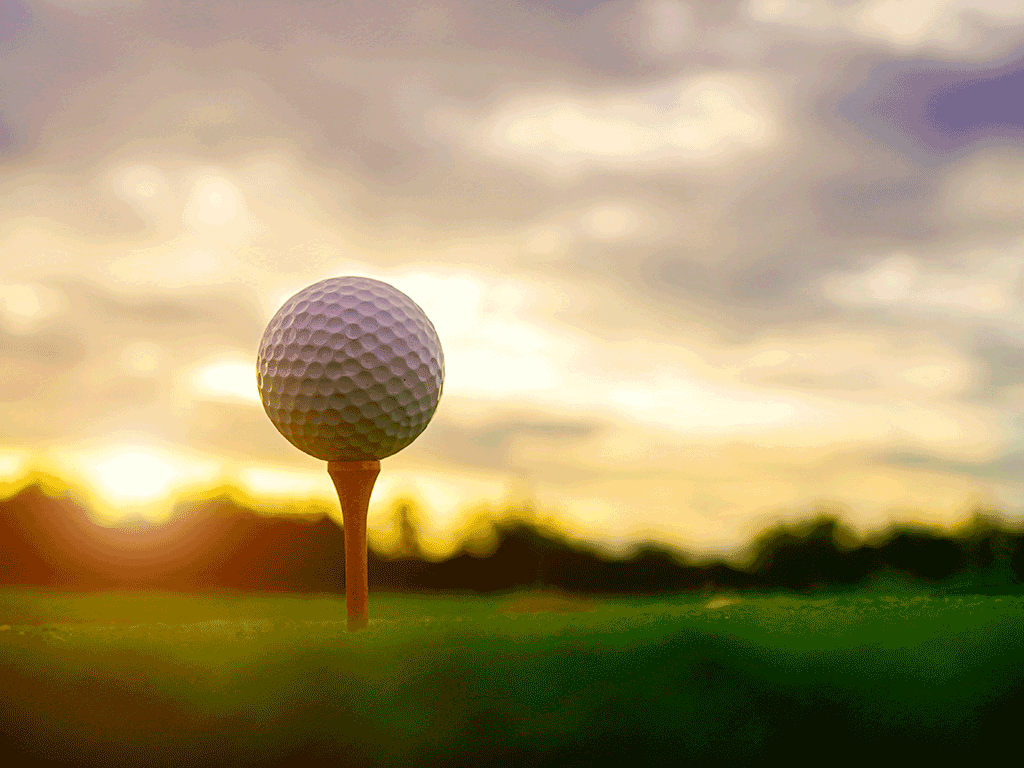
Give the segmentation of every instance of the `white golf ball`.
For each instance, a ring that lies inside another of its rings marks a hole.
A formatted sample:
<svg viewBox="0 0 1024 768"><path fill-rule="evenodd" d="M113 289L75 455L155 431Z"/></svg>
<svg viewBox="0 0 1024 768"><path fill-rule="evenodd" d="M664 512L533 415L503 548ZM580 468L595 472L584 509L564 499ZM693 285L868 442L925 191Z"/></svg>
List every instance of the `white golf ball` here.
<svg viewBox="0 0 1024 768"><path fill-rule="evenodd" d="M325 461L362 461L386 458L406 447L425 430L437 407L443 388L444 362L440 341L432 322L413 300L389 284L371 278L347 276L324 280L309 286L287 300L270 321L261 340L257 361L257 381L263 406L274 425L296 448Z"/></svg>

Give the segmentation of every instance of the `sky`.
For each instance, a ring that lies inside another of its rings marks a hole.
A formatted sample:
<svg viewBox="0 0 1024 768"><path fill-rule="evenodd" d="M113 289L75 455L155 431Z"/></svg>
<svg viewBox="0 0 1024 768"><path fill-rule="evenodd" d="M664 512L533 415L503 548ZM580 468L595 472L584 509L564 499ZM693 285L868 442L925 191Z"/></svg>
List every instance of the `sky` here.
<svg viewBox="0 0 1024 768"><path fill-rule="evenodd" d="M445 391L432 423L410 447L383 461L370 512L371 541L389 536L388 505L404 494L422 503L425 546L438 556L455 551L479 507L534 502L551 525L615 554L651 540L701 556L736 556L765 528L829 504L862 537L902 520L949 528L982 504L1017 522L1024 514L1024 290L1024 5L1008 0L628 0L446 0L396 3L185 0L0 0L0 477L8 494L43 472L79 488L104 522L128 515L165 516L176 499L236 485L255 506L337 501L323 463L296 450L275 430L257 398L254 359L265 325L288 296L327 276L362 275L390 282L423 306L442 339L446 365Z"/></svg>

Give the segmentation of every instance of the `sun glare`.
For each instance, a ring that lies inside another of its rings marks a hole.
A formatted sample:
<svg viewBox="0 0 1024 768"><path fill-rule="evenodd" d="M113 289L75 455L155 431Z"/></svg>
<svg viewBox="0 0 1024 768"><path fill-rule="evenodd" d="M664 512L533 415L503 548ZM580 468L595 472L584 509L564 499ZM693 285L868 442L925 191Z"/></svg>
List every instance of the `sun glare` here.
<svg viewBox="0 0 1024 768"><path fill-rule="evenodd" d="M0 449L0 482L8 482L16 480L25 473L27 464L25 451L9 451Z"/></svg>
<svg viewBox="0 0 1024 768"><path fill-rule="evenodd" d="M178 477L179 472L168 463L150 454L138 451L129 451L96 464L93 469L106 495L113 501L147 501L161 498L166 495L171 481Z"/></svg>
<svg viewBox="0 0 1024 768"><path fill-rule="evenodd" d="M249 361L224 360L207 365L196 370L193 375L192 384L195 391L202 396L209 396L241 400L257 403L261 402L256 382L256 374L254 364Z"/></svg>
<svg viewBox="0 0 1024 768"><path fill-rule="evenodd" d="M238 479L247 491L255 498L272 497L276 500L283 498L317 498L332 499L333 490L327 472L296 471L278 468L251 466L240 470Z"/></svg>

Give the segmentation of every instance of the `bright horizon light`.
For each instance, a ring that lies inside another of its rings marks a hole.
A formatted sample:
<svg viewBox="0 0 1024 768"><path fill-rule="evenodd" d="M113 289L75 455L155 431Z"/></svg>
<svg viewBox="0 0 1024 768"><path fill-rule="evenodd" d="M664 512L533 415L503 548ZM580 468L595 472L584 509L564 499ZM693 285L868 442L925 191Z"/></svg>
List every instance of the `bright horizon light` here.
<svg viewBox="0 0 1024 768"><path fill-rule="evenodd" d="M180 475L179 471L167 462L149 453L138 450L130 450L93 465L93 472L103 487L104 495L115 501L150 501L162 498L168 494L170 483Z"/></svg>
<svg viewBox="0 0 1024 768"><path fill-rule="evenodd" d="M191 382L194 390L201 396L225 397L259 403L260 399L256 379L255 360L247 361L232 359L213 363L196 369Z"/></svg>
<svg viewBox="0 0 1024 768"><path fill-rule="evenodd" d="M245 466L238 474L238 479L243 488L256 499L267 498L278 500L283 497L288 498L314 498L332 500L334 491L329 478L326 472L292 470L287 468L258 466Z"/></svg>
<svg viewBox="0 0 1024 768"><path fill-rule="evenodd" d="M0 482L9 482L15 480L25 473L27 465L27 451L16 451L0 450Z"/></svg>

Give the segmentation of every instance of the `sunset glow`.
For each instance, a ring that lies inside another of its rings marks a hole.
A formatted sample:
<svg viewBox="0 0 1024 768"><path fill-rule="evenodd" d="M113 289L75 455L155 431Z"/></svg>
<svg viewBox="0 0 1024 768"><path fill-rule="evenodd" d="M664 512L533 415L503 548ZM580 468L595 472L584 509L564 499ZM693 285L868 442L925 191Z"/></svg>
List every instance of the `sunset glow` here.
<svg viewBox="0 0 1024 768"><path fill-rule="evenodd" d="M102 491L113 501L131 501L159 499L165 496L171 481L179 476L179 472L168 463L148 453L137 451L128 451L96 464L92 469L102 486Z"/></svg>
<svg viewBox="0 0 1024 768"><path fill-rule="evenodd" d="M103 448L87 442L74 448L52 449L35 459L44 476L62 479L71 494L85 503L96 519L104 524L110 524L129 516L140 516L155 521L166 520L172 513L176 503L184 498L197 498L223 485L225 480L223 463L211 457L151 442L123 442Z"/></svg>
<svg viewBox="0 0 1024 768"><path fill-rule="evenodd" d="M432 4L428 11L399 4L357 4L343 12L304 2L244 8L213 1L214 23L193 23L156 2L109 3L103 13L26 0L3 31L0 115L0 476L9 490L39 473L80 489L106 518L165 513L179 498L228 490L253 508L306 508L334 493L322 463L294 449L268 419L258 396L255 364L262 334L285 300L318 280L351 274L389 282L422 307L438 331L445 357L444 395L423 435L384 462L372 504L375 516L405 492L423 504L425 534L437 552L456 545L473 504L504 505L504 489L519 483L570 532L619 548L648 535L681 547L734 548L772 517L800 518L822 499L843 508L857 529L912 515L953 523L976 498L993 499L1011 518L1024 516L1024 290L1024 124L1014 109L1024 71L1017 39L1024 13L1011 4L785 2L754 0L719 15L682 0L594 3Z"/></svg>
<svg viewBox="0 0 1024 768"><path fill-rule="evenodd" d="M333 500L334 490L325 467L317 471L301 472L278 467L251 466L241 469L238 478L245 490L255 498L262 498L274 501L285 499L308 499Z"/></svg>
<svg viewBox="0 0 1024 768"><path fill-rule="evenodd" d="M254 362L248 362L236 359L226 359L205 365L195 370L192 377L192 384L199 397L225 397L258 404L260 400L256 383Z"/></svg>
<svg viewBox="0 0 1024 768"><path fill-rule="evenodd" d="M23 451L9 450L0 450L0 482L13 482L23 475L27 466L27 452Z"/></svg>

